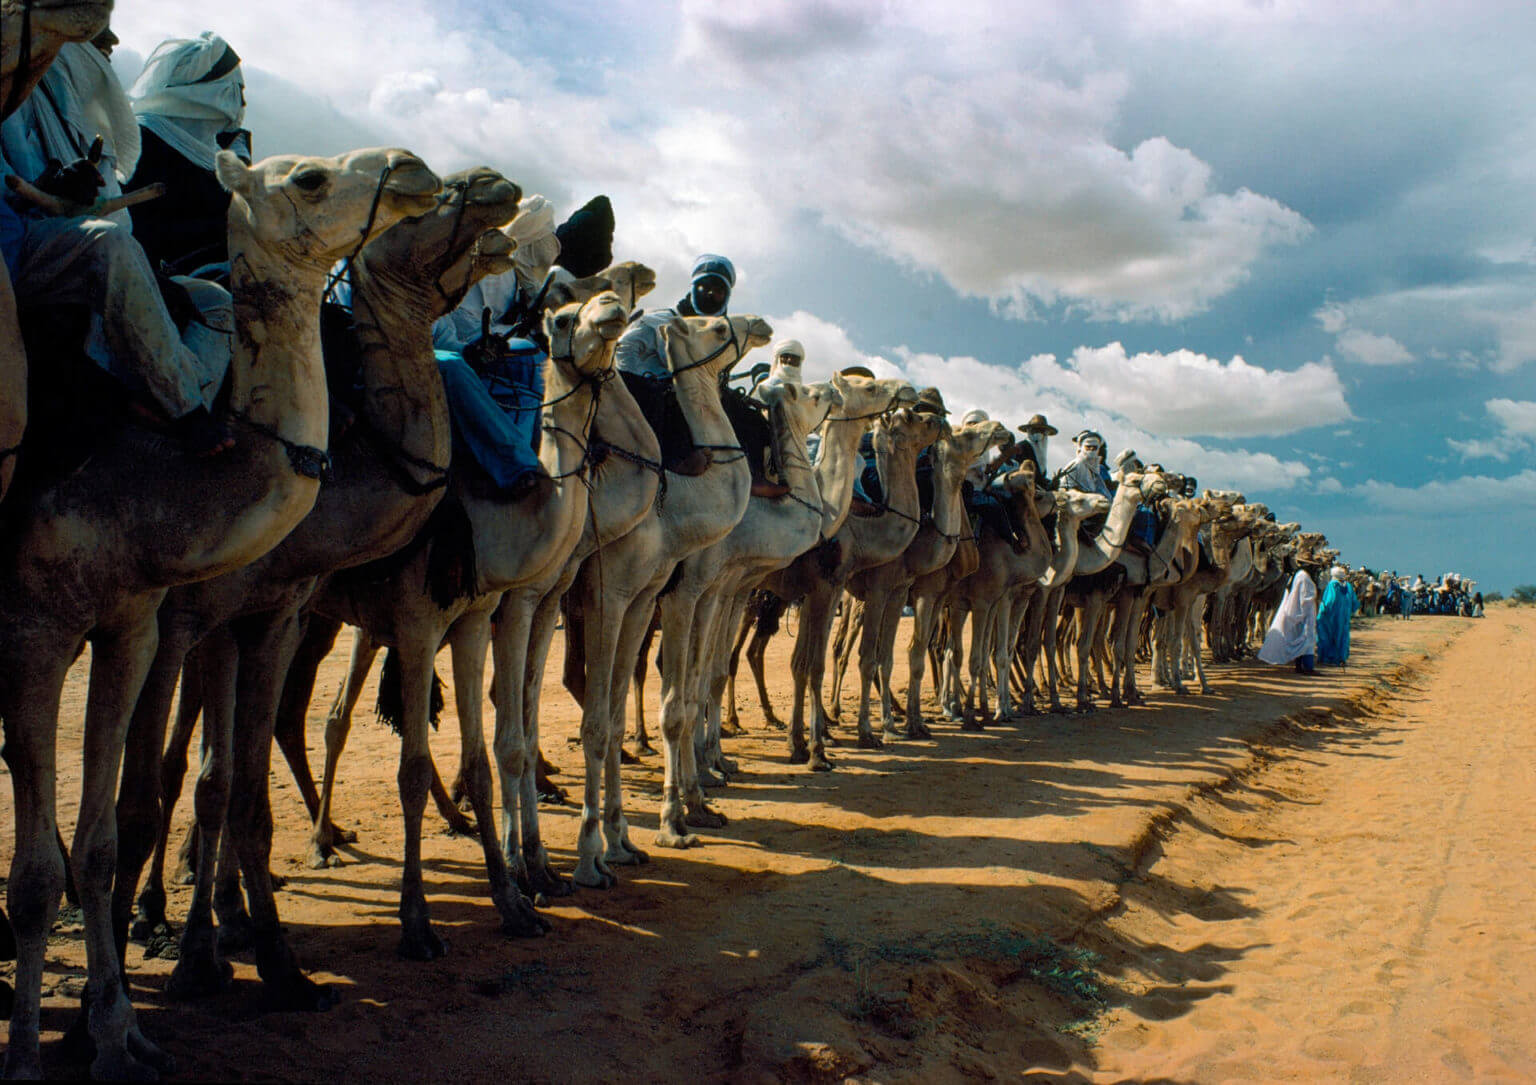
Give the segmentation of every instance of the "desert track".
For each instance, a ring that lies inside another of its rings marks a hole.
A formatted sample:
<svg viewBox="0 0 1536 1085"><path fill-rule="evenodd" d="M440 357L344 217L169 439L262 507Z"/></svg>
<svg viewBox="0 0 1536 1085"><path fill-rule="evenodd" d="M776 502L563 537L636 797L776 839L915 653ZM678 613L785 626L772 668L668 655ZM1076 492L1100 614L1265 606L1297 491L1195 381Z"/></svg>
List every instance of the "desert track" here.
<svg viewBox="0 0 1536 1085"><path fill-rule="evenodd" d="M555 930L541 941L507 942L483 893L477 843L430 830L424 846L432 911L452 949L440 963L410 964L394 956L399 839L394 736L361 714L343 762L336 814L361 837L335 871L305 869L303 808L279 759L274 771L275 869L290 879L278 900L302 961L340 989L343 1003L329 1014L264 1013L253 965L237 958L235 989L205 1004L177 1005L161 994L171 963L129 954L142 1025L177 1057L181 1077L269 1079L468 1080L933 1080L1020 1075L1100 1080L1447 1080L1536 1077L1536 940L1532 746L1536 736L1536 612L1495 608L1486 620L1373 621L1358 629L1351 669L1312 680L1256 664L1214 668L1215 693L1182 699L1156 692L1150 708L1031 720L973 735L941 724L933 741L834 752L841 771L820 777L784 765L781 736L744 711L750 735L726 743L748 774L717 797L732 823L695 851L658 853L608 893L582 891L547 910ZM57 1043L83 984L83 949L65 924L50 947L44 1061L53 1075L81 1069ZM546 750L572 785L579 770L574 706L559 688L554 658L544 728ZM66 687L60 793L66 833L77 783L82 667ZM658 758L624 770L636 843L649 844L659 789ZM341 652L327 661L309 723L316 764L325 704L346 666ZM568 871L577 812L548 810L545 836ZM770 649L770 685L786 709L789 638ZM448 773L458 742L450 709L433 749ZM190 890L174 889L169 911L179 920Z"/></svg>

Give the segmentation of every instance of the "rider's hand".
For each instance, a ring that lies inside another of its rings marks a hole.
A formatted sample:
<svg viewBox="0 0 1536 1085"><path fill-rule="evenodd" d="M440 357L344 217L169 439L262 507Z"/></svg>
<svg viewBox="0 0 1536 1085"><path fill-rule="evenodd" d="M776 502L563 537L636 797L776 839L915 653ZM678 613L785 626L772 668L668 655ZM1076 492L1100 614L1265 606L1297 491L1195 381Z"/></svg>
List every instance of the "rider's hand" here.
<svg viewBox="0 0 1536 1085"><path fill-rule="evenodd" d="M50 159L44 171L33 183L38 189L75 205L89 206L96 200L105 183L98 168L102 153L103 140L98 136L93 143L87 156L67 164L61 164L58 160Z"/></svg>

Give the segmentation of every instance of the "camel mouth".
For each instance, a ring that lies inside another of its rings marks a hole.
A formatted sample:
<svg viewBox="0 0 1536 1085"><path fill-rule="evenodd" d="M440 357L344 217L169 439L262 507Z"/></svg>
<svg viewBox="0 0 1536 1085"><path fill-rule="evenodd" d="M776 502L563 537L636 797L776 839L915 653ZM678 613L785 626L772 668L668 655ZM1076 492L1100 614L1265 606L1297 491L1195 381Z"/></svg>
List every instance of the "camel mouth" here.
<svg viewBox="0 0 1536 1085"><path fill-rule="evenodd" d="M491 229L482 234L478 241L480 256L493 258L500 257L510 257L516 252L517 246L515 240L509 237L499 229Z"/></svg>
<svg viewBox="0 0 1536 1085"><path fill-rule="evenodd" d="M594 321L592 326L605 341L616 340L621 336L627 324L627 317L621 308L616 314L606 315Z"/></svg>
<svg viewBox="0 0 1536 1085"><path fill-rule="evenodd" d="M438 196L444 187L441 179L420 159L413 155L401 154L390 158L389 164L390 171L381 189L398 205L420 212L429 210L436 206Z"/></svg>

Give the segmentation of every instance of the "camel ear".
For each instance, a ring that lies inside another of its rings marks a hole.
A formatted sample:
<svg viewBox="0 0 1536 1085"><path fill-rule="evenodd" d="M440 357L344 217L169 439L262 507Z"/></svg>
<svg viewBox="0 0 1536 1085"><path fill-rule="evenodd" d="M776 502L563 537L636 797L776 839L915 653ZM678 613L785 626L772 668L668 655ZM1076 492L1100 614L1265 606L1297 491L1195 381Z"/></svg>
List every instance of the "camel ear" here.
<svg viewBox="0 0 1536 1085"><path fill-rule="evenodd" d="M253 171L248 167L231 151L221 150L215 155L215 171L221 185L229 192L247 196L253 186Z"/></svg>

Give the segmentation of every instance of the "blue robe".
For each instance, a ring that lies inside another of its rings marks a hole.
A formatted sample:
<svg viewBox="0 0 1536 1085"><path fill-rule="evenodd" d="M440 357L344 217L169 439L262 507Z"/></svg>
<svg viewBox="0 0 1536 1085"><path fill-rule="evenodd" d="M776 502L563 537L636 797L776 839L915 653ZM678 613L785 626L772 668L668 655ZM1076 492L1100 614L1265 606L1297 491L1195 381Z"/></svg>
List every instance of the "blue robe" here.
<svg viewBox="0 0 1536 1085"><path fill-rule="evenodd" d="M1322 598L1317 617L1318 663L1342 665L1347 662L1350 649L1350 618L1360 605L1352 586L1342 581L1330 580Z"/></svg>

